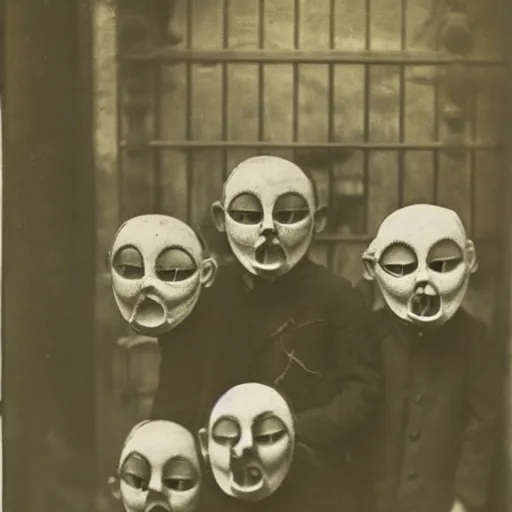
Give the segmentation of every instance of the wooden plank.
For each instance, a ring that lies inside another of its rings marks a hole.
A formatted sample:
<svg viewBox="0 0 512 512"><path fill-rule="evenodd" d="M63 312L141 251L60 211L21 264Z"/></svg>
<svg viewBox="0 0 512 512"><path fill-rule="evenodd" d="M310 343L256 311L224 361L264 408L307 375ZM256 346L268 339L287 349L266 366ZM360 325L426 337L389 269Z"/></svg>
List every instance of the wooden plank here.
<svg viewBox="0 0 512 512"><path fill-rule="evenodd" d="M120 113L124 120L126 146L124 150L121 185L121 219L126 220L131 217L152 211L155 205L155 195L156 187L152 151L146 146L152 138L154 126L154 85L157 79L154 66L149 62L124 62L119 66L120 96ZM129 52L147 45L152 39L151 26L145 23L145 10L138 4L121 3L117 7L116 21L120 50Z"/></svg>
<svg viewBox="0 0 512 512"><path fill-rule="evenodd" d="M407 79L405 83L404 100L405 115L404 138L406 142L416 143L429 142L433 141L434 131L434 112L435 108L434 91L434 87L421 81L418 82L418 78L424 77L429 78L435 73L435 69L428 66L426 67L411 67L407 69L406 74Z"/></svg>
<svg viewBox="0 0 512 512"><path fill-rule="evenodd" d="M265 40L264 48L269 49L293 49L294 47L294 0L288 0L268 1L265 2Z"/></svg>
<svg viewBox="0 0 512 512"><path fill-rule="evenodd" d="M186 139L187 107L187 72L185 63L174 66L162 68L161 125L161 137L171 141ZM162 213L174 216L185 221L187 216L187 196L188 192L187 171L187 161L186 152L176 149L159 149L161 161L160 180L158 185L161 202Z"/></svg>
<svg viewBox="0 0 512 512"><path fill-rule="evenodd" d="M348 8L335 1L330 3L335 4L334 13L334 18L335 48L350 51L359 51L365 49L365 27L367 19L365 9L365 2L360 0L351 3L350 8Z"/></svg>
<svg viewBox="0 0 512 512"><path fill-rule="evenodd" d="M326 0L318 2L300 2L300 21L299 28L300 34L299 38L300 42L300 47L309 50L324 49L329 48L330 42L330 3Z"/></svg>
<svg viewBox="0 0 512 512"><path fill-rule="evenodd" d="M192 43L191 47L195 50L209 50L222 48L223 32L223 0L209 0L206 2L195 0L187 0L182 3L191 3L190 9L192 17Z"/></svg>
<svg viewBox="0 0 512 512"><path fill-rule="evenodd" d="M432 203L434 198L433 162L434 158L432 153L428 151L410 151L405 153L404 160L404 173L403 196L404 206L419 203Z"/></svg>
<svg viewBox="0 0 512 512"><path fill-rule="evenodd" d="M293 115L292 110L293 73L291 65L274 65L265 67L264 94L264 103L265 107L264 124L264 141L275 142L279 141L288 142L292 140Z"/></svg>
<svg viewBox="0 0 512 512"><path fill-rule="evenodd" d="M228 3L228 13L229 27L228 46L232 49L257 49L259 46L259 36L258 32L259 26L259 2L245 2L233 1Z"/></svg>
<svg viewBox="0 0 512 512"><path fill-rule="evenodd" d="M396 50L400 50L401 26L401 3L396 0L381 0L371 2L370 26L371 36L371 48L375 49Z"/></svg>
<svg viewBox="0 0 512 512"><path fill-rule="evenodd" d="M364 103L364 66L343 66L335 66L334 73L335 92L334 97L334 126L335 140L342 142L363 142L364 138L364 131L363 114L365 106Z"/></svg>
<svg viewBox="0 0 512 512"><path fill-rule="evenodd" d="M323 65L300 65L298 75L299 83L299 111L297 112L298 118L298 141L314 142L328 142L328 121L329 117L328 90L328 67Z"/></svg>
<svg viewBox="0 0 512 512"><path fill-rule="evenodd" d="M445 207L450 208L457 212L467 229L471 230L470 199L470 171L469 158L452 158L448 156L443 152L439 152L438 200L438 204Z"/></svg>
<svg viewBox="0 0 512 512"><path fill-rule="evenodd" d="M258 140L259 111L258 90L259 70L257 65L249 64L231 64L228 69L228 84L227 91L228 95L227 124L227 136L230 141Z"/></svg>
<svg viewBox="0 0 512 512"><path fill-rule="evenodd" d="M368 179L369 183L368 198L368 231L373 236L383 220L398 207L398 154L395 152L387 152L371 151L369 157L369 168Z"/></svg>
<svg viewBox="0 0 512 512"><path fill-rule="evenodd" d="M370 109L370 140L382 142L397 142L399 139L399 117L400 87L399 68L395 66L374 66L370 68L370 104L365 107Z"/></svg>
<svg viewBox="0 0 512 512"><path fill-rule="evenodd" d="M228 99L223 97L223 70L221 65L205 66L195 63L192 68L191 98L192 102L191 117L192 138L196 140L221 140L223 133L223 109L222 102ZM188 222L195 226L199 224L204 216L209 210L212 203L220 197L224 178L224 161L222 151L210 150L198 150L193 152L193 160L187 171L193 173L187 177L191 185L190 196L191 203L188 207L189 215ZM208 3L207 9L202 3L194 2L193 9L193 29L192 46L196 49L212 49L222 47L223 41L223 0L213 0Z"/></svg>
<svg viewBox="0 0 512 512"><path fill-rule="evenodd" d="M498 237L502 233L503 211L504 202L507 200L508 194L506 189L503 185L506 177L506 168L503 154L492 152L479 152L475 152L475 164L474 191L475 195L474 214L475 223L473 236L474 238L485 237Z"/></svg>

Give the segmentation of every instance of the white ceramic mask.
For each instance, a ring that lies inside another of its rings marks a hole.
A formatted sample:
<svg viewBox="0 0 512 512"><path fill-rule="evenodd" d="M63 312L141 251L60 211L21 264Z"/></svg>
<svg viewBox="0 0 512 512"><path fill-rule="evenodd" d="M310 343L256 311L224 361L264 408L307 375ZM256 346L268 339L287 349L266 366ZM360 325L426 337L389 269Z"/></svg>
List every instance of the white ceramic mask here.
<svg viewBox="0 0 512 512"><path fill-rule="evenodd" d="M386 218L381 225L375 238L363 255L366 279L376 279L386 302L392 311L401 319L422 326L440 326L449 320L460 307L468 286L469 278L477 269L476 255L473 243L467 238L462 222L456 213L446 208L425 204L417 204L397 210Z"/></svg>
<svg viewBox="0 0 512 512"><path fill-rule="evenodd" d="M323 209L317 209L315 192L311 181L299 167L289 161L274 156L260 156L247 159L234 169L225 183L223 201L213 205L213 213L216 224L219 229L226 232L231 249L241 264L252 274L268 278L277 277L284 274L294 267L306 254L311 244L314 234L322 229L324 220L319 214Z"/></svg>
<svg viewBox="0 0 512 512"><path fill-rule="evenodd" d="M127 438L121 454L118 468L119 476L120 493L126 512L193 512L198 505L201 485L201 471L194 438L191 433L180 425L167 421L145 421L134 427Z"/></svg>
<svg viewBox="0 0 512 512"><path fill-rule="evenodd" d="M274 389L264 385L255 383L247 383L232 388L221 397L214 407L210 416L208 428L200 431L200 439L204 457L209 460L215 480L224 493L238 499L251 502L260 501L276 491L287 476L293 457L295 445L295 434L293 414L283 397Z"/></svg>
<svg viewBox="0 0 512 512"><path fill-rule="evenodd" d="M110 254L110 262L114 297L121 315L135 331L145 335L156 336L177 326L192 312L199 298L202 286L209 286L213 283L216 267L214 260L204 258L202 246L197 236L189 226L174 218L162 215L143 215L131 219L121 226L115 237Z"/></svg>

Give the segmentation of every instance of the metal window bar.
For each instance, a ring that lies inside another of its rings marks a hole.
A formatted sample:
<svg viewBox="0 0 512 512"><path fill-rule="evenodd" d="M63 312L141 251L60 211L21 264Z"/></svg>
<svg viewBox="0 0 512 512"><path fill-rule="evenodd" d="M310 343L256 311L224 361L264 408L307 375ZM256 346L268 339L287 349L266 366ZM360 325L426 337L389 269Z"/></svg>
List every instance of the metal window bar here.
<svg viewBox="0 0 512 512"><path fill-rule="evenodd" d="M190 139L180 141L158 140L149 141L148 145L155 148L198 149L221 149L225 148L230 149L258 149L262 148L275 149L291 149L299 150L324 149L322 150L334 149L383 151L414 150L418 151L450 149L455 149L468 151L475 150L503 150L505 146L499 143L475 142L468 142L461 145L441 142L421 143L402 143L398 142L394 143L368 142L333 142L315 143L301 142L237 141L198 141ZM126 147L126 141L121 141L119 146Z"/></svg>
<svg viewBox="0 0 512 512"><path fill-rule="evenodd" d="M334 139L334 127L335 95L334 93L335 85L335 65L331 63L328 66L328 142L332 143ZM328 171L329 175L328 186L328 208L334 211L334 203L336 196L336 181L334 173L334 163L332 151L328 151ZM335 0L330 0L329 17L329 49L335 50ZM327 247L327 267L332 269L334 265L334 256L335 248L332 244Z"/></svg>
<svg viewBox="0 0 512 512"><path fill-rule="evenodd" d="M161 129L162 101L162 67L157 63L153 63L152 67L153 87L153 136L160 139ZM161 212L162 206L161 179L162 167L162 156L161 151L153 150L153 192L154 208L156 212Z"/></svg>
<svg viewBox="0 0 512 512"><path fill-rule="evenodd" d="M364 116L363 121L364 139L365 145L369 145L370 139L370 99L371 85L370 68L367 62L364 67L364 97L363 102ZM369 229L369 167L370 163L369 146L363 149L363 182L364 200L363 223L363 229L366 234ZM368 53L371 49L371 0L365 0L365 49Z"/></svg>
<svg viewBox="0 0 512 512"><path fill-rule="evenodd" d="M439 115L440 102L439 99L439 68L435 68L434 75L433 92L434 96L433 100L434 104L433 108L434 110L434 132L433 136L435 144L438 144L440 136ZM432 200L434 204L438 203L439 176L440 158L440 154L438 149L433 149L432 156L433 154L433 161ZM439 36L437 35L435 39L435 50L439 52Z"/></svg>
<svg viewBox="0 0 512 512"><path fill-rule="evenodd" d="M258 141L263 142L265 134L264 131L264 118L265 106L264 102L265 84L264 65L261 61L258 65ZM265 47L265 0L260 0L258 8L258 46L261 51L263 51ZM258 154L262 154L260 150Z"/></svg>
<svg viewBox="0 0 512 512"><path fill-rule="evenodd" d="M474 237L476 233L476 156L475 151L473 148L469 153L470 193L469 203L470 213L470 224L469 228L471 237ZM476 97L474 89L471 94L470 117L470 137L472 143L476 142L477 136L477 118Z"/></svg>
<svg viewBox="0 0 512 512"><path fill-rule="evenodd" d="M186 140L192 142L193 137L192 130L192 60L187 60L186 65ZM186 162L186 210L187 222L190 222L192 217L192 199L193 175L193 165L194 147L190 147L189 149L185 148ZM193 2L187 2L186 21L186 46L188 50L192 50L193 40Z"/></svg>
<svg viewBox="0 0 512 512"><path fill-rule="evenodd" d="M406 84L405 75L405 65L400 65L399 70L399 142L403 144L405 139L405 125L406 121L405 108ZM398 207L402 207L404 202L404 192L405 160L405 150L402 148L398 150ZM400 24L401 30L400 48L403 53L407 50L407 0L401 0L401 20Z"/></svg>
<svg viewBox="0 0 512 512"><path fill-rule="evenodd" d="M293 62L293 98L292 113L293 117L292 138L293 142L298 142L299 128L299 78L300 80L299 71L299 62ZM300 0L294 0L294 22L293 41L294 49L297 51L300 47L300 22L301 18L300 5ZM293 146L293 161L296 161L297 157L297 148Z"/></svg>
<svg viewBox="0 0 512 512"><path fill-rule="evenodd" d="M163 64L172 65L182 62L195 62L207 64L212 64L224 62L289 64L344 64L359 65L363 64L374 65L401 65L427 66L436 65L443 66L461 63L472 66L494 67L507 65L503 58L494 58L464 57L452 55L441 55L435 52L427 51L390 51L372 50L368 48L360 51L328 50L304 50L299 48L290 50L206 50L196 51L192 49L177 50L164 48L138 54L134 53L119 56L119 61L142 61L155 60ZM370 2L366 2L368 8Z"/></svg>
<svg viewBox="0 0 512 512"><path fill-rule="evenodd" d="M229 63L223 61L222 66L222 112L221 116L222 124L222 141L228 141L228 122L229 124L228 111L229 77L228 73L229 69ZM230 25L229 14L230 4L229 0L223 0L222 6L223 10L223 21L222 25L223 29L223 36L222 45L225 50L229 48L229 35ZM222 151L222 174L225 181L229 172L228 167L228 148L225 147Z"/></svg>

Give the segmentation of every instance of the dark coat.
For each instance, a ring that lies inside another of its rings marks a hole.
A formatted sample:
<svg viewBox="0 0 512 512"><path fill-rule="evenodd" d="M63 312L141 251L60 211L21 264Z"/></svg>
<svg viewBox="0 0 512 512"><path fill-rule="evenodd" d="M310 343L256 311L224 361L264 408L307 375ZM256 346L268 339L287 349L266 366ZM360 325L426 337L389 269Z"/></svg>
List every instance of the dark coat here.
<svg viewBox="0 0 512 512"><path fill-rule="evenodd" d="M218 284L225 290L230 310L232 340L223 361L233 361L229 366L236 365L246 381L260 382L277 388L288 400L296 414L297 439L314 449L324 465L324 470L309 471L309 494L315 493L317 502L322 501L327 509L338 507L340 500L348 499L351 488L347 455L351 448L348 441L353 433L362 425L378 399L380 388L380 381L377 369L378 359L368 326L370 313L361 296L347 280L308 260L304 260L290 272L271 283L249 277L238 263L227 266ZM312 473L322 475L314 485Z"/></svg>
<svg viewBox="0 0 512 512"><path fill-rule="evenodd" d="M366 455L360 456L359 462L367 461L369 466L360 468L363 476L373 473L377 503L375 510L386 512L449 512L455 496L470 510L482 510L486 503L489 475L495 451L501 400L501 369L499 345L490 339L486 327L462 309L444 326L438 329L420 331L402 323L388 310L375 312L375 323L380 340L385 388L385 398L382 408L366 431L360 433L368 440Z"/></svg>
<svg viewBox="0 0 512 512"><path fill-rule="evenodd" d="M374 405L380 390L376 356L368 328L369 314L362 297L345 279L305 259L290 272L272 283L250 278L237 261L220 269L214 287L201 297L200 305L182 325L161 339L162 359L160 383L155 402L153 417L162 417L180 422L193 430L205 423L212 406L220 394L235 384L253 381L276 387L287 398L295 412L298 439L316 450L325 470L306 470L309 477L304 479L308 496L316 495L316 502L321 499L327 509L336 507L349 491L347 462L348 440L351 433L359 428ZM297 501L298 493L288 498L289 505Z"/></svg>

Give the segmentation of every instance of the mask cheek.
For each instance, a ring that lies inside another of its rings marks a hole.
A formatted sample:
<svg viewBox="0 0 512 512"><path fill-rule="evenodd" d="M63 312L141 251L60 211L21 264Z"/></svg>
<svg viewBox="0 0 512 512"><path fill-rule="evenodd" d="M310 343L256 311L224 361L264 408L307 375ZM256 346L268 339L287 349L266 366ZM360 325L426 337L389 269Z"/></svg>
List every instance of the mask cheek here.
<svg viewBox="0 0 512 512"><path fill-rule="evenodd" d="M215 473L216 478L220 477L226 479L226 482L229 477L230 469L230 451L228 447L221 446L213 441L209 442L209 458L212 468Z"/></svg>
<svg viewBox="0 0 512 512"><path fill-rule="evenodd" d="M115 293L118 299L127 304L134 304L136 301L140 292L140 285L141 281L140 279L134 280L129 280L118 276L113 273L112 281L112 285Z"/></svg>
<svg viewBox="0 0 512 512"><path fill-rule="evenodd" d="M170 283L162 283L162 285L158 287L158 293L167 304L171 307L185 303L192 297L196 295L200 288L200 277L198 271L193 277L186 280Z"/></svg>
<svg viewBox="0 0 512 512"><path fill-rule="evenodd" d="M226 215L226 230L228 237L231 241L244 246L254 247L256 243L259 236L259 227L256 225L248 225L236 223Z"/></svg>
<svg viewBox="0 0 512 512"><path fill-rule="evenodd" d="M193 488L186 491L179 492L175 491L171 491L169 497L169 503L170 507L173 512L191 512L196 509L199 501L200 495L200 486L199 481Z"/></svg>
<svg viewBox="0 0 512 512"><path fill-rule="evenodd" d="M148 492L138 489L136 489L130 486L123 481L120 481L120 487L121 495L123 503L129 512L139 512L144 510L145 505Z"/></svg>
<svg viewBox="0 0 512 512"><path fill-rule="evenodd" d="M285 437L280 441L270 446L260 446L258 449L258 455L265 469L266 475L270 483L282 481L286 475L290 466L292 445L291 441L289 437Z"/></svg>
<svg viewBox="0 0 512 512"><path fill-rule="evenodd" d="M309 216L296 224L290 225L276 223L277 228L276 230L281 243L287 248L293 248L305 242L309 243L313 236L313 219Z"/></svg>
<svg viewBox="0 0 512 512"><path fill-rule="evenodd" d="M170 317L174 318L174 320L181 320L188 316L192 311L199 297L201 286L199 274L197 274L196 278L187 280L186 282L170 284L166 283L159 292L159 294L164 302Z"/></svg>
<svg viewBox="0 0 512 512"><path fill-rule="evenodd" d="M451 271L451 272L431 274L432 281L441 296L448 296L455 293L464 286L467 275L465 265L460 265L459 267Z"/></svg>
<svg viewBox="0 0 512 512"><path fill-rule="evenodd" d="M410 298L414 290L414 274L401 277L395 277L389 274L381 268L379 264L376 267L376 278L381 288L391 296L398 300L406 301Z"/></svg>

